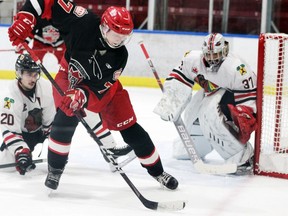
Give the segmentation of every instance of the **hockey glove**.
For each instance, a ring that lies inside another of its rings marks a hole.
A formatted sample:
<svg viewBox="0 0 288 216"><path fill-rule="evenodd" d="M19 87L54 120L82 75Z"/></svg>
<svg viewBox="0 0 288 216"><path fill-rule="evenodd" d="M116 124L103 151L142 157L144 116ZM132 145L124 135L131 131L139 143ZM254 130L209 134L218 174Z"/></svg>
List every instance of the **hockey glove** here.
<svg viewBox="0 0 288 216"><path fill-rule="evenodd" d="M24 43L26 38L29 36L33 29L36 23L36 20L33 14L27 12L21 11L14 16L14 23L9 27L8 32L9 36L9 40L11 41L13 46L17 46L22 43Z"/></svg>
<svg viewBox="0 0 288 216"><path fill-rule="evenodd" d="M32 160L32 156L29 149L27 148L23 148L17 151L16 150L15 157L16 165L16 169L20 174L21 175L25 175L25 173L32 170L36 168L36 166L33 162Z"/></svg>
<svg viewBox="0 0 288 216"><path fill-rule="evenodd" d="M61 104L59 108L68 116L70 116L70 117L75 115L74 112L76 111L80 111L82 116L85 117L85 113L83 109L83 107L87 101L87 98L84 91L81 89L77 88L75 89L71 89L66 91L65 95L62 99Z"/></svg>
<svg viewBox="0 0 288 216"><path fill-rule="evenodd" d="M238 128L239 129L238 134L238 138L241 143L245 144L249 141L251 133L256 130L257 126L256 118L253 116L253 112L252 108L242 105L234 106L231 104L229 104L227 105L230 111L231 116L234 123Z"/></svg>

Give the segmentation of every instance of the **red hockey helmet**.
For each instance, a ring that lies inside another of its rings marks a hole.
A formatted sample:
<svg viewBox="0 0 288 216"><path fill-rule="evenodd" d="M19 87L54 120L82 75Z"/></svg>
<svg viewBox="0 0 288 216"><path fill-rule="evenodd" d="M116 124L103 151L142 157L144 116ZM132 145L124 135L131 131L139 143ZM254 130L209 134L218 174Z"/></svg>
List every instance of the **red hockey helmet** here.
<svg viewBox="0 0 288 216"><path fill-rule="evenodd" d="M108 26L110 30L112 30L117 33L119 34L128 35L133 31L133 27L134 27L131 15L130 14L124 7L119 7L111 6L105 10L102 16L101 21L101 25L105 25L104 24Z"/></svg>
<svg viewBox="0 0 288 216"><path fill-rule="evenodd" d="M133 31L133 27L134 27L131 15L130 14L124 7L116 7L112 6L108 8L104 11L104 12L101 19L101 23L100 27L102 35L108 45L112 48L118 48L128 43L132 35Z"/></svg>

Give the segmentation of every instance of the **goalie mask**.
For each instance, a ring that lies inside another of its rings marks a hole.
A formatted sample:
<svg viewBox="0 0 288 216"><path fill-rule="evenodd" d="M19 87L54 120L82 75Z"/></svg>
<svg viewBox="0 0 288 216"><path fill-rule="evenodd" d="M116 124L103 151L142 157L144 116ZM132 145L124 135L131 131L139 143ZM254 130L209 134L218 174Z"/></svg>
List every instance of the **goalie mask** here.
<svg viewBox="0 0 288 216"><path fill-rule="evenodd" d="M37 81L40 77L40 72L41 72L40 68L32 59L29 54L23 54L19 55L16 61L15 67L16 73L16 78L19 80L23 79L22 78L23 72L25 71L29 73L37 72Z"/></svg>
<svg viewBox="0 0 288 216"><path fill-rule="evenodd" d="M214 33L207 35L204 40L204 42L202 46L202 50L205 61L209 64L210 68L214 71L217 71L223 61L224 61L228 54L229 50L229 42L224 39L223 35L222 35L218 33Z"/></svg>
<svg viewBox="0 0 288 216"><path fill-rule="evenodd" d="M100 29L103 37L107 44L112 48L118 48L128 43L132 35L133 31L133 27L134 27L131 15L130 14L124 7L117 7L111 6L105 10L102 16L101 21Z"/></svg>

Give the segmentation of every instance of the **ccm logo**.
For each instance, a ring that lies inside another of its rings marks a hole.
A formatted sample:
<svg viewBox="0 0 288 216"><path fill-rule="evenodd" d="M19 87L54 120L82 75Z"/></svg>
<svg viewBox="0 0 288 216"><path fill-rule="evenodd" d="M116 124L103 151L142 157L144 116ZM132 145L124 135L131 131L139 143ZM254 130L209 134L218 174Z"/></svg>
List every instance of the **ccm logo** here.
<svg viewBox="0 0 288 216"><path fill-rule="evenodd" d="M118 123L117 126L117 127L121 127L126 125L133 121L134 119L134 117L132 117L128 119L123 121L123 122Z"/></svg>

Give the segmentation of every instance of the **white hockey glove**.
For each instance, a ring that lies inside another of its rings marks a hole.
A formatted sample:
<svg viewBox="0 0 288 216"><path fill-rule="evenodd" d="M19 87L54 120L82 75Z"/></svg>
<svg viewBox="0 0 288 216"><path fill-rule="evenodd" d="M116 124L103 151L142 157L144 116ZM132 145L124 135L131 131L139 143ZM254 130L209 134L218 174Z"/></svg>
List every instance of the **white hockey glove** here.
<svg viewBox="0 0 288 216"><path fill-rule="evenodd" d="M171 80L167 81L164 84L164 90L163 95L161 99L156 106L153 111L160 116L163 120L168 121L173 121L173 122L177 121L182 112L183 111L190 100L192 95L192 88L174 79Z"/></svg>

